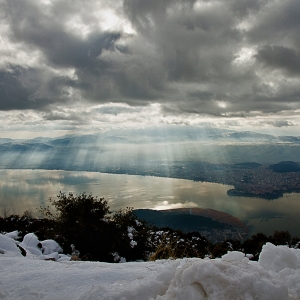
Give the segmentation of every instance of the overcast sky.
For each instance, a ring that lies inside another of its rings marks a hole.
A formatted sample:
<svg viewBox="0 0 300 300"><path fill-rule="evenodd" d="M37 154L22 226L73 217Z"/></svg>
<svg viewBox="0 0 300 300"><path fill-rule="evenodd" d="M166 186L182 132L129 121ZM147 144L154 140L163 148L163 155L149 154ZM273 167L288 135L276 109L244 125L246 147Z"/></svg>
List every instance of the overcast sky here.
<svg viewBox="0 0 300 300"><path fill-rule="evenodd" d="M225 0L213 1L141 0L0 0L0 137L26 135L59 135L73 131L82 132L106 130L112 127L121 127L173 124L186 124L216 126L240 130L251 130L300 135L300 0Z"/></svg>

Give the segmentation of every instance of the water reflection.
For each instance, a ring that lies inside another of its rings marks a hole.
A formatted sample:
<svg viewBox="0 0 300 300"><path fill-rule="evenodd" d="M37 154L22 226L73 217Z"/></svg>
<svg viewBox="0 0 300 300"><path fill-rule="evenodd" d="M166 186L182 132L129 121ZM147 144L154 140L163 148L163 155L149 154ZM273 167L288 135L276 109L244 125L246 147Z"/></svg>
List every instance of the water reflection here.
<svg viewBox="0 0 300 300"><path fill-rule="evenodd" d="M241 219L253 228L251 232L263 232L267 234L272 234L274 230L288 230L294 235L300 236L300 221L298 217L300 212L299 198L300 194L287 194L282 198L272 201L254 198L228 196L226 192L231 186L209 183L204 183L178 179L122 175L85 172L52 171L44 170L0 170L0 208L0 214L3 214L3 208L9 209L9 213L21 214L26 210L30 210L34 215L38 215L36 207L49 205L48 198L55 197L59 191L78 193L84 192L105 197L112 211L129 206L136 208L144 208L167 209L183 207L194 207L211 208L229 213Z"/></svg>

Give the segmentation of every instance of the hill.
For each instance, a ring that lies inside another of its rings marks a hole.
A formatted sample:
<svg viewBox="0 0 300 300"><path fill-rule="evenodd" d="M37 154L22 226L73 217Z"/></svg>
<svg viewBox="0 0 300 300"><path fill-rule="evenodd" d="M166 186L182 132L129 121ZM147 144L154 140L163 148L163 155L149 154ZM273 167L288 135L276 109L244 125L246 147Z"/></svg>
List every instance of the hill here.
<svg viewBox="0 0 300 300"><path fill-rule="evenodd" d="M197 231L208 239L213 242L218 242L223 241L225 237L231 239L236 239L240 240L248 235L248 228L241 220L227 213L226 213L211 209L193 208L184 208L180 209L162 210L161 211L146 209L140 209L134 210L134 214L139 218L145 220L145 221L158 227L169 227L173 229L179 229L186 233L188 232Z"/></svg>
<svg viewBox="0 0 300 300"><path fill-rule="evenodd" d="M276 164L270 165L269 168L275 172L279 173L296 172L300 172L300 166L298 163L291 161L283 161Z"/></svg>

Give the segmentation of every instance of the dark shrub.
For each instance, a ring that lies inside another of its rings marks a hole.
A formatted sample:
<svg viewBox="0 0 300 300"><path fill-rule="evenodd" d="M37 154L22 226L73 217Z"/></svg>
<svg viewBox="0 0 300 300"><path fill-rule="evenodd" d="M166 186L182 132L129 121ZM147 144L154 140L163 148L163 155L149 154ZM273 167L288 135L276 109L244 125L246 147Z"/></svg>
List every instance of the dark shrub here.
<svg viewBox="0 0 300 300"><path fill-rule="evenodd" d="M268 242L269 242L269 238L264 234L262 233L258 233L253 235L252 235L250 239L248 239L242 243L242 247L244 251L245 254L250 254L254 255L254 260L258 260L260 252L261 252L262 248L262 246Z"/></svg>
<svg viewBox="0 0 300 300"><path fill-rule="evenodd" d="M289 245L291 241L291 234L287 231L278 231L276 230L273 235L269 238L271 243L273 243L275 245Z"/></svg>
<svg viewBox="0 0 300 300"><path fill-rule="evenodd" d="M65 253L70 253L70 246L74 243L76 250L80 250L80 256L82 259L106 261L111 262L120 260L115 257L124 257L127 261L139 259L145 259L147 254L147 241L148 227L133 214L131 207L117 212L111 217L107 201L102 198L95 197L92 195L83 194L75 195L71 193L67 195L60 192L57 197L57 200L50 199L51 204L55 207L56 212L52 213L49 207L41 208L41 212L48 218L55 221L55 229L56 237L53 238L63 247Z"/></svg>
<svg viewBox="0 0 300 300"><path fill-rule="evenodd" d="M49 199L56 210L55 214L51 213L49 207L45 208L41 208L41 212L47 217L55 221L55 226L56 240L60 243L63 248L65 253L70 253L71 249L70 248L71 244L74 244L76 249L80 251L80 256L87 259L108 261L110 258L109 253L111 249L114 238L113 235L113 227L109 220L105 218L110 213L108 205L104 198L95 197L90 194L88 195L84 193L77 195L70 193L67 195L60 192L57 197L57 200Z"/></svg>

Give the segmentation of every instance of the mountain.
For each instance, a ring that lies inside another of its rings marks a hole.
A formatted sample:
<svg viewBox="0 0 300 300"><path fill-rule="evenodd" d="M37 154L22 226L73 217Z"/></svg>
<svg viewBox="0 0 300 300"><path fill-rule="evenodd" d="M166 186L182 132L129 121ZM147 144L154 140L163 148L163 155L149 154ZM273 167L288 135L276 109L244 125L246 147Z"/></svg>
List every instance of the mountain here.
<svg viewBox="0 0 300 300"><path fill-rule="evenodd" d="M270 135L246 131L244 132L237 132L230 130L211 128L205 128L190 126L177 127L173 126L171 127L139 129L121 130L115 130L109 131L102 135L107 139L109 138L111 142L143 143L154 143L177 142L243 142L252 142L250 143L265 142L272 143L282 141L280 138ZM113 137L119 138L114 141ZM290 138L286 140L290 142ZM98 138L101 138L100 134ZM296 138L293 140L297 141Z"/></svg>
<svg viewBox="0 0 300 300"><path fill-rule="evenodd" d="M132 144L165 143L201 142L210 143L208 142L219 143L269 143L274 144L279 143L296 144L300 144L300 137L286 136L276 136L247 131L241 131L241 132L223 129L189 126L168 126L164 127L160 127L146 128L111 130L101 133L81 135L68 135L58 138L46 138L40 137L29 140L23 140L23 142L33 143L31 144L40 143L47 144L52 146L65 147L83 147L92 145L97 146L108 144ZM0 144L16 142L22 142L22 140L4 139L0 139Z"/></svg>
<svg viewBox="0 0 300 300"><path fill-rule="evenodd" d="M53 150L53 147L49 145L41 143L37 143L21 142L10 142L8 143L0 144L0 152L27 152L40 151L44 151Z"/></svg>
<svg viewBox="0 0 300 300"><path fill-rule="evenodd" d="M249 162L247 168L258 167L254 164L274 164L280 161L300 161L300 137L282 136L278 137L270 135L247 131L241 132L223 129L191 126L167 126L163 127L112 130L92 134L68 135L57 138L49 138L39 137L27 140L0 139L0 168L36 168L114 172L118 169L122 173L128 173L128 165L137 167L138 171L133 172L143 175L142 169L148 168L149 163L151 169L156 169L156 165L166 164L166 173L169 165L178 162L200 162L238 164ZM247 167L244 165L236 165L236 168Z"/></svg>
<svg viewBox="0 0 300 300"><path fill-rule="evenodd" d="M276 164L270 165L269 168L273 170L273 171L278 173L295 172L300 172L300 167L299 163L296 163L292 161L283 161Z"/></svg>
<svg viewBox="0 0 300 300"><path fill-rule="evenodd" d="M2 144L14 142L14 140L10 138L0 138L0 144Z"/></svg>

